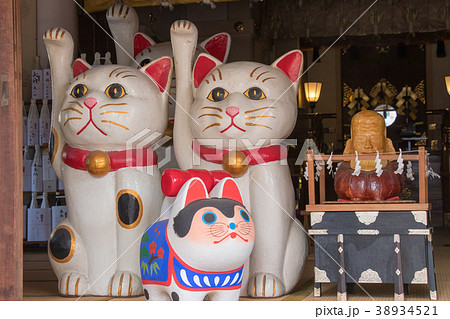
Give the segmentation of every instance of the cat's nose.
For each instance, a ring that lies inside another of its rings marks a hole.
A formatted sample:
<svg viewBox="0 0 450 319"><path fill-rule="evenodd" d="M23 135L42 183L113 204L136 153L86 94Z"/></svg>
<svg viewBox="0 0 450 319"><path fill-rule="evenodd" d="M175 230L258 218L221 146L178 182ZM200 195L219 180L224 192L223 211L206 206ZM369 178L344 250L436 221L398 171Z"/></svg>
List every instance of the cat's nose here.
<svg viewBox="0 0 450 319"><path fill-rule="evenodd" d="M84 101L84 105L90 109L94 107L95 107L96 103L97 105L97 100L94 98L86 98Z"/></svg>
<svg viewBox="0 0 450 319"><path fill-rule="evenodd" d="M234 106L229 106L231 107L227 107L226 111L226 115L227 114L231 117L235 117L240 112L239 108Z"/></svg>

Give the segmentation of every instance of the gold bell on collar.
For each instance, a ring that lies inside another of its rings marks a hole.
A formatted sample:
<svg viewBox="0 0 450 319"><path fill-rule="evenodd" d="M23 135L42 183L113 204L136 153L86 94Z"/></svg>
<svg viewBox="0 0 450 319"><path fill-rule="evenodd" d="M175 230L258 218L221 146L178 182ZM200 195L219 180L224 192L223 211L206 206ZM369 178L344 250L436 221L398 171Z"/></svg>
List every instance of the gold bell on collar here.
<svg viewBox="0 0 450 319"><path fill-rule="evenodd" d="M109 157L108 153L98 150L92 152L86 157L85 164L86 169L92 176L97 177L101 177L107 174L111 169L110 157Z"/></svg>
<svg viewBox="0 0 450 319"><path fill-rule="evenodd" d="M224 156L222 162L223 169L229 173L234 178L240 177L244 175L247 171L249 167L247 158L245 154L241 151L228 151Z"/></svg>

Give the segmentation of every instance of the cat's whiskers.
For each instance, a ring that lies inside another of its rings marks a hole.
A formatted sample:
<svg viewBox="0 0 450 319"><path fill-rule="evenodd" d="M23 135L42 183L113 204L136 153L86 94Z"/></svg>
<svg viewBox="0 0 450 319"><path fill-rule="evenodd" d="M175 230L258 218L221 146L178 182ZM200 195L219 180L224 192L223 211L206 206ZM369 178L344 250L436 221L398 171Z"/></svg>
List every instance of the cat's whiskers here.
<svg viewBox="0 0 450 319"><path fill-rule="evenodd" d="M124 125L118 123L110 120L101 120L101 122L106 123L112 124L120 127L126 130L129 130L129 128Z"/></svg>
<svg viewBox="0 0 450 319"><path fill-rule="evenodd" d="M112 114L110 113L126 114L129 114L129 112L123 111L104 111L106 112L102 112L98 115Z"/></svg>
<svg viewBox="0 0 450 319"><path fill-rule="evenodd" d="M206 113L208 114L203 114L198 117L199 120L201 117L208 116L212 116L217 117L221 119L222 119L224 118L220 115L218 114L214 114Z"/></svg>
<svg viewBox="0 0 450 319"><path fill-rule="evenodd" d="M246 114L254 112L261 110L275 109L275 107L271 106L267 106L269 107L263 107L251 110L245 111L244 113Z"/></svg>
<svg viewBox="0 0 450 319"><path fill-rule="evenodd" d="M63 126L64 126L71 120L80 120L83 118L79 117L71 117L69 118L64 122Z"/></svg>
<svg viewBox="0 0 450 319"><path fill-rule="evenodd" d="M71 110L80 114L83 115L83 113L77 109L76 109L72 107L68 107L61 110L61 112L63 112Z"/></svg>
<svg viewBox="0 0 450 319"><path fill-rule="evenodd" d="M222 124L218 123L214 123L210 125L205 128L204 128L202 132L203 132L208 129L215 126L219 126Z"/></svg>
<svg viewBox="0 0 450 319"><path fill-rule="evenodd" d="M245 125L248 126L257 126L266 128L272 130L272 128L270 126L259 124L247 122L245 122Z"/></svg>
<svg viewBox="0 0 450 319"><path fill-rule="evenodd" d="M75 104L82 108L84 108L82 104L77 101L68 101L68 103Z"/></svg>
<svg viewBox="0 0 450 319"><path fill-rule="evenodd" d="M250 117L246 117L245 120L257 119L262 118L275 118L275 116L248 116Z"/></svg>
<svg viewBox="0 0 450 319"><path fill-rule="evenodd" d="M128 103L107 103L109 104L105 104L99 107L99 109L110 106L121 106L128 105Z"/></svg>

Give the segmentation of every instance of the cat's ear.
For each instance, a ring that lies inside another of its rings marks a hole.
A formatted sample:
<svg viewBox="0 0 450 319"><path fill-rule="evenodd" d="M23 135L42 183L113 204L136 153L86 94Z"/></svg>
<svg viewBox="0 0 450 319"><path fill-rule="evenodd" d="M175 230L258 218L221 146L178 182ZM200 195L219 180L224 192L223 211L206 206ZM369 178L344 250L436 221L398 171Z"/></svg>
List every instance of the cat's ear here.
<svg viewBox="0 0 450 319"><path fill-rule="evenodd" d="M217 66L222 64L222 62L215 58L207 54L203 53L198 56L198 57L194 65L193 73L193 77L194 87L198 88L200 84L203 80L209 73L212 70Z"/></svg>
<svg viewBox="0 0 450 319"><path fill-rule="evenodd" d="M303 53L299 50L292 50L282 56L273 63L271 67L277 68L284 72L288 76L290 80L298 86L299 81L299 77L302 71L303 67Z"/></svg>
<svg viewBox="0 0 450 319"><path fill-rule="evenodd" d="M156 44L156 42L148 36L146 34L138 32L134 35L133 54L134 57L145 49Z"/></svg>
<svg viewBox="0 0 450 319"><path fill-rule="evenodd" d="M172 210L177 213L189 204L197 200L209 198L206 187L205 186L200 178L191 178L186 182L180 190L174 202Z"/></svg>
<svg viewBox="0 0 450 319"><path fill-rule="evenodd" d="M171 83L172 77L172 71L173 67L172 58L165 56L167 57L162 57L146 65L139 70L144 73L152 79L156 84L161 92L168 91Z"/></svg>
<svg viewBox="0 0 450 319"><path fill-rule="evenodd" d="M213 189L210 193L210 197L227 198L232 199L242 204L243 204L243 201L241 193L239 188L237 184L234 179L228 177L223 179L213 188Z"/></svg>
<svg viewBox="0 0 450 319"><path fill-rule="evenodd" d="M231 37L228 33L220 33L216 34L202 42L199 46L212 56L224 63L227 59L229 54L231 43Z"/></svg>
<svg viewBox="0 0 450 319"><path fill-rule="evenodd" d="M75 77L83 73L92 68L92 66L82 59L78 58L80 59L75 60L72 67L73 73L73 77Z"/></svg>

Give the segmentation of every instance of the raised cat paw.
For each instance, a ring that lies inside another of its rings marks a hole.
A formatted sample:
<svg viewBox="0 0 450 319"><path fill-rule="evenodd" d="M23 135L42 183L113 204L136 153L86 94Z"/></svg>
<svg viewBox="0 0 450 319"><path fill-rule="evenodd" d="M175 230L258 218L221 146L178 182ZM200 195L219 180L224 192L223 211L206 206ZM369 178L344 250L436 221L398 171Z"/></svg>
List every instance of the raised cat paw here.
<svg viewBox="0 0 450 319"><path fill-rule="evenodd" d="M43 40L46 42L66 42L73 41L72 38L71 34L64 29L60 27L54 27L50 28L45 32L43 36Z"/></svg>
<svg viewBox="0 0 450 319"><path fill-rule="evenodd" d="M135 18L136 14L134 10L134 9L127 5L122 3L116 3L108 8L106 13L106 17L109 22L126 22Z"/></svg>
<svg viewBox="0 0 450 319"><path fill-rule="evenodd" d="M268 298L273 297L277 297L285 294L286 290L284 285L280 279L275 276L271 274L263 273L257 273L251 277L248 283L248 295L252 297L264 297Z"/></svg>
<svg viewBox="0 0 450 319"><path fill-rule="evenodd" d="M186 35L194 34L198 31L197 30L196 26L191 22L186 20L178 20L173 23L171 27L171 34Z"/></svg>
<svg viewBox="0 0 450 319"><path fill-rule="evenodd" d="M119 271L114 274L111 279L109 287L109 295L117 297L131 296L142 295L143 291L141 280L139 276L133 273L126 271Z"/></svg>
<svg viewBox="0 0 450 319"><path fill-rule="evenodd" d="M62 275L59 279L58 284L58 290L61 295L72 296L79 296L87 294L89 289L89 284L87 279L85 275L75 272L67 272Z"/></svg>

